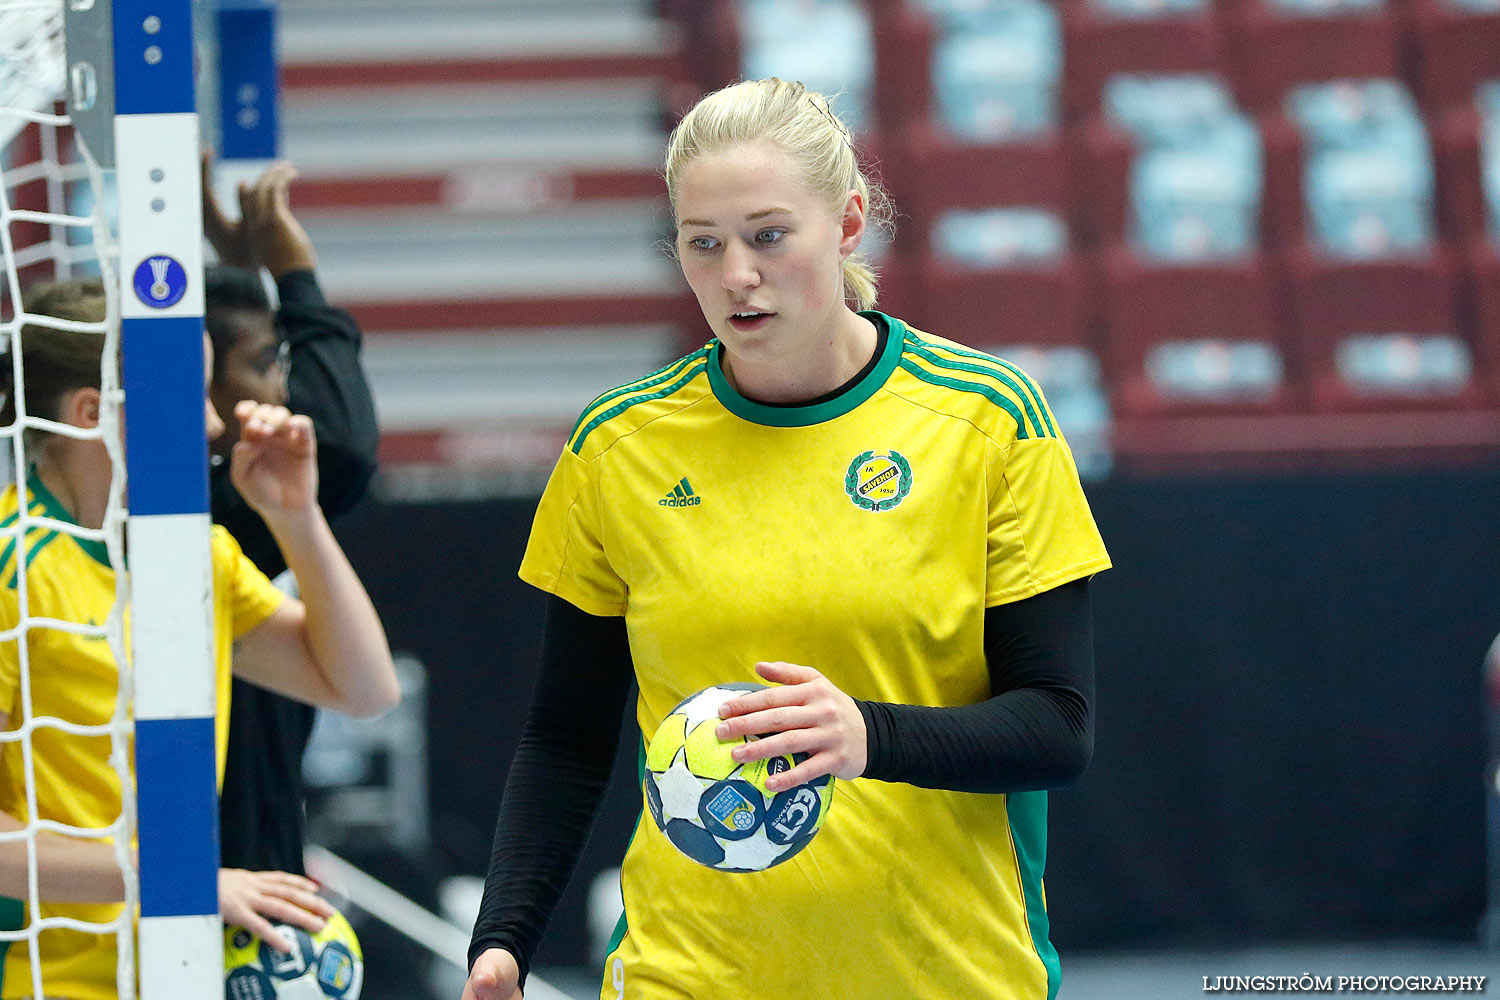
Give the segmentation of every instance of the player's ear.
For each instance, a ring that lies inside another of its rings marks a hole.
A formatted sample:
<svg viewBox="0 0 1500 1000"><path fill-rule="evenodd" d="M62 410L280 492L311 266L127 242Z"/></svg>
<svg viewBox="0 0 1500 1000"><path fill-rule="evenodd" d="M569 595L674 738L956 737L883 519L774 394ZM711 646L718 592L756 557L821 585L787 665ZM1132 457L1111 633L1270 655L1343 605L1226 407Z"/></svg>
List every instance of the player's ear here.
<svg viewBox="0 0 1500 1000"><path fill-rule="evenodd" d="M857 191L850 191L843 208L840 248L841 255L847 257L859 247L865 231L866 224L864 200Z"/></svg>
<svg viewBox="0 0 1500 1000"><path fill-rule="evenodd" d="M98 426L102 396L99 388L85 387L70 392L64 395L59 415L59 421L79 427L90 428Z"/></svg>

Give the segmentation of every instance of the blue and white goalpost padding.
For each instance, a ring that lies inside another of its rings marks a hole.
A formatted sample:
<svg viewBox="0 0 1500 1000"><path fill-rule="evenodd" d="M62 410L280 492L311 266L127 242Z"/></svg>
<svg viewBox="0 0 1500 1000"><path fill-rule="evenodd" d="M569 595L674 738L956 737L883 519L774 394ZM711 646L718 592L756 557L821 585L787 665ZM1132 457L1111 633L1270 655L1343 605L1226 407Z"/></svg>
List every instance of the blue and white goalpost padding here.
<svg viewBox="0 0 1500 1000"><path fill-rule="evenodd" d="M139 946L141 995L146 1000L218 996L223 990L222 937L217 894L218 863L210 530L204 414L203 274L194 37L190 0L113 0L115 155L119 200L119 249L128 506L128 564L130 577L139 853Z"/></svg>

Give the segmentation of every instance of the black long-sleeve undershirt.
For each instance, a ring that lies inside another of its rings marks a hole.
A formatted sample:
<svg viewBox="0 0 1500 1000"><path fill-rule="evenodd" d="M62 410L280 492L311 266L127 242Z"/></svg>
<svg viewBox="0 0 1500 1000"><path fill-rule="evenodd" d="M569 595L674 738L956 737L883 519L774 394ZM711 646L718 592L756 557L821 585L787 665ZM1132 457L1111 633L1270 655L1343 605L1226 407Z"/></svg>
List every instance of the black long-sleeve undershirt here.
<svg viewBox="0 0 1500 1000"><path fill-rule="evenodd" d="M555 596L549 601L541 667L527 722L506 782L485 890L469 951L470 964L488 948L501 947L515 955L524 982L544 929L578 859L606 787L633 673L624 619L593 617ZM985 649L993 697L970 706L939 708L857 701L868 731L868 763L863 777L959 791L1002 793L1056 787L1077 779L1092 756L1093 642L1087 580L1078 580L1030 598L985 610Z"/></svg>
<svg viewBox="0 0 1500 1000"><path fill-rule="evenodd" d="M595 617L554 596L549 600L541 666L526 724L507 777L484 894L470 949L470 962L489 947L504 947L516 957L524 984L531 959L557 901L572 874L608 782L633 672L624 617Z"/></svg>
<svg viewBox="0 0 1500 1000"><path fill-rule="evenodd" d="M1093 747L1091 705L1094 693L1093 634L1087 580L1078 580L1025 600L988 608L985 618L985 652L991 679L992 698L971 705L945 708L858 701L868 732L868 762L863 777L947 790L988 793L1007 793L1059 787L1076 780L1091 761Z"/></svg>

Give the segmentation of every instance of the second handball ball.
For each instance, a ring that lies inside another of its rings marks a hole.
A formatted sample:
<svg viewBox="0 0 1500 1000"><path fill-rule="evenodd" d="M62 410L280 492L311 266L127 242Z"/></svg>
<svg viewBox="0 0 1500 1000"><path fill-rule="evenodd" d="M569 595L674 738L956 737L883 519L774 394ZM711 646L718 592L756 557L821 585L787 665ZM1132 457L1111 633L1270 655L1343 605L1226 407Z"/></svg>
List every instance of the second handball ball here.
<svg viewBox="0 0 1500 1000"><path fill-rule="evenodd" d="M789 859L808 845L823 823L832 800L834 780L830 774L776 793L766 790L766 777L789 770L809 755L803 754L776 756L766 760L736 763L730 755L735 747L757 739L753 736L720 741L716 735L719 707L727 700L766 687L755 683L726 683L705 688L683 700L665 717L652 738L647 753L643 792L652 818L673 845L686 856L707 867L728 872L759 872Z"/></svg>

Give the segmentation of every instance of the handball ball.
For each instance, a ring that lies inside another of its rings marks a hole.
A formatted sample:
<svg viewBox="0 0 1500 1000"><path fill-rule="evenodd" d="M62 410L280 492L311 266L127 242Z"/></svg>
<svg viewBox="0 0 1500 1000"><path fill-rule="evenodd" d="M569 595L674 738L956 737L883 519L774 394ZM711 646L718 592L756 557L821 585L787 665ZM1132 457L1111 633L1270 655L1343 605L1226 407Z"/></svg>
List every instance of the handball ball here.
<svg viewBox="0 0 1500 1000"><path fill-rule="evenodd" d="M320 1000L324 998L356 1000L360 993L363 976L362 951L352 928L341 914L335 912L321 931L311 935L304 929L282 924L275 925L277 931L293 940L294 946L290 953L279 952L243 927L231 926L225 929L225 1000Z"/></svg>
<svg viewBox="0 0 1500 1000"><path fill-rule="evenodd" d="M753 736L720 741L715 734L719 707L728 700L766 686L754 683L729 683L709 687L683 700L660 724L648 747L643 793L652 818L671 843L690 859L715 870L735 872L762 871L786 860L804 849L821 827L832 799L833 779L830 774L774 794L765 790L766 777L789 770L808 754L785 755L739 764L730 757L734 747L758 738Z"/></svg>

